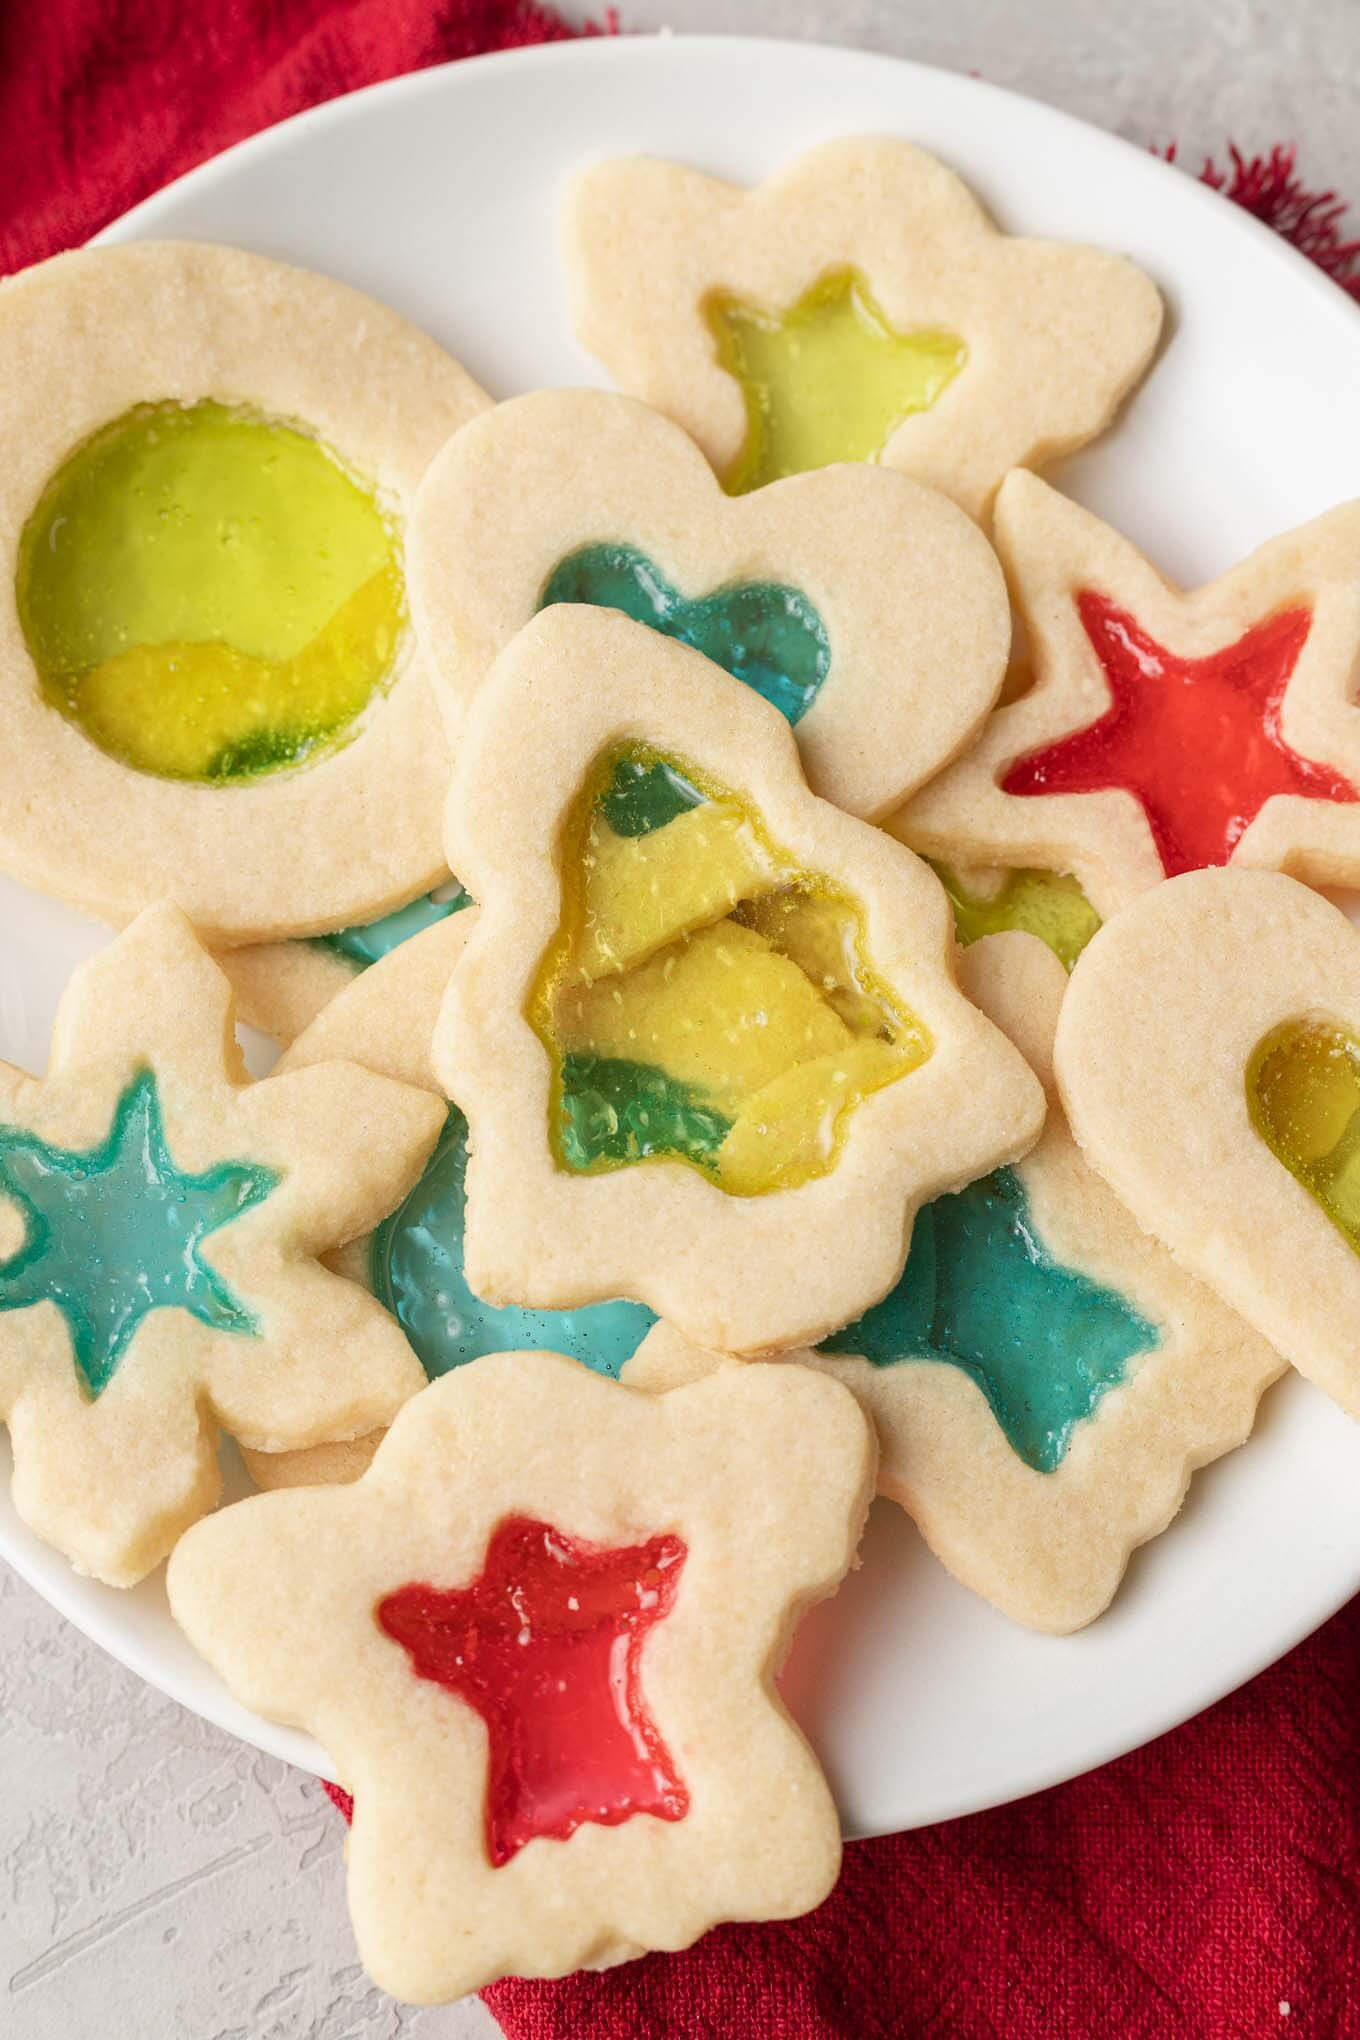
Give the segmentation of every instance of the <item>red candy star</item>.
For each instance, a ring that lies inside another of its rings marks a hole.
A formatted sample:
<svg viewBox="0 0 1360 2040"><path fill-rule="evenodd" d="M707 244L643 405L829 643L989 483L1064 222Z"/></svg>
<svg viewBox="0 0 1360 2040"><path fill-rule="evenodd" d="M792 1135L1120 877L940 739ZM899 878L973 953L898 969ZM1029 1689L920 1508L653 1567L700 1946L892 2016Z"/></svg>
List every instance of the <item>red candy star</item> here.
<svg viewBox="0 0 1360 2040"><path fill-rule="evenodd" d="M1311 611L1302 605L1283 610L1257 624L1235 643L1201 659L1184 659L1156 643L1131 616L1103 596L1086 590L1076 598L1079 616L1110 686L1111 706L1098 720L1011 764L1000 782L1002 791L1019 796L1126 789L1142 804L1166 876L1227 862L1246 829L1272 795L1293 794L1334 802L1356 802L1360 793L1331 768L1302 758L1285 743L1280 730L1281 702L1311 626Z"/></svg>
<svg viewBox="0 0 1360 2040"><path fill-rule="evenodd" d="M568 1838L584 1821L616 1826L639 1812L679 1821L689 1810L688 1793L646 1708L640 1687L639 1662L644 1637L672 1608L687 1548L677 1536L661 1536L637 1546L608 1550L580 1543L542 1522L513 1516L499 1526L488 1545L482 1574L470 1587L448 1590L413 1582L385 1597L374 1612L381 1628L408 1651L416 1674L457 1694L480 1713L488 1732L487 1846L491 1863L498 1868L534 1837Z"/></svg>

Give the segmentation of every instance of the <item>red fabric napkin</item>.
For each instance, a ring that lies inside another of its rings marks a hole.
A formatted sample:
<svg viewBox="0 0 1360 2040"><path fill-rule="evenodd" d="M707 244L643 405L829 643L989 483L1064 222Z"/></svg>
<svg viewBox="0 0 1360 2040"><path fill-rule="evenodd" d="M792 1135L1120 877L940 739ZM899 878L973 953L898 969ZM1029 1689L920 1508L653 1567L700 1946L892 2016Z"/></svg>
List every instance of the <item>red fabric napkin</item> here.
<svg viewBox="0 0 1360 2040"><path fill-rule="evenodd" d="M505 1982L484 1993L511 2040L991 2040L1258 2040L1334 2040L1360 2035L1360 1601L1269 1673L1160 1742L1083 1779L1015 1806L931 1830L849 1848L839 1889L816 1915L791 1924L718 1929L690 1952L552 1984ZM166 181L248 133L340 92L450 58L574 33L536 0L232 0L199 9L176 0L0 0L0 273L79 242ZM1360 245L1345 238L1340 201L1302 189L1288 148L1202 175L1292 238L1359 297Z"/></svg>

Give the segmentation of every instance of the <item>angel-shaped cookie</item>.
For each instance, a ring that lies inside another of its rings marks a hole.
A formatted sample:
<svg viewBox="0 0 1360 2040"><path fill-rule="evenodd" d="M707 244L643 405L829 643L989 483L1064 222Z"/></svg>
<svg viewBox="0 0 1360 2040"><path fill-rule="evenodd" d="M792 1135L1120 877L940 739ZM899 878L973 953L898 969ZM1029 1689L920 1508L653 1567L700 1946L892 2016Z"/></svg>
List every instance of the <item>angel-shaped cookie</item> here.
<svg viewBox="0 0 1360 2040"><path fill-rule="evenodd" d="M371 1431L422 1385L424 1375L400 1332L366 1290L323 1269L317 1255L371 1228L416 1179L443 1122L437 1098L342 1062L249 1083L232 1036L229 987L176 908L154 907L76 973L59 1008L48 1072L41 1080L0 1065L0 1410L12 1433L15 1504L24 1521L84 1570L114 1585L131 1585L162 1559L186 1525L213 1507L220 1488L214 1451L218 1424L250 1446L273 1450Z"/></svg>
<svg viewBox="0 0 1360 2040"><path fill-rule="evenodd" d="M417 2003L449 2000L507 1973L547 1976L686 1945L722 1918L787 1918L818 1904L836 1878L841 1845L836 1810L812 1754L782 1708L773 1685L798 1614L835 1588L853 1558L873 1482L872 1432L848 1392L805 1369L733 1368L663 1399L635 1394L552 1353L490 1355L434 1384L402 1410L367 1473L353 1485L258 1495L199 1525L177 1546L166 1581L175 1618L248 1707L315 1732L355 1802L348 1856L350 1910L364 1965L383 1989Z"/></svg>
<svg viewBox="0 0 1360 2040"><path fill-rule="evenodd" d="M997 500L994 537L1028 633L1035 677L1032 689L994 712L974 746L913 798L889 826L930 856L986 864L1045 867L1077 876L1096 912L1107 917L1146 888L1183 871L1227 864L1279 868L1318 884L1360 884L1360 716L1353 699L1360 654L1360 504L1347 504L1264 545L1221 579L1187 595L1173 589L1121 535L1029 473L1009 475Z"/></svg>
<svg viewBox="0 0 1360 2040"><path fill-rule="evenodd" d="M809 794L788 723L766 702L692 650L609 611L566 605L543 612L512 641L470 708L448 810L448 851L481 907L435 1030L434 1068L471 1128L465 1265L473 1289L488 1300L559 1309L626 1295L646 1303L700 1343L745 1352L817 1339L879 1298L899 1276L916 1204L1025 1151L1042 1121L1042 1090L1016 1051L955 989L947 899L933 876L889 837Z"/></svg>
<svg viewBox="0 0 1360 2040"><path fill-rule="evenodd" d="M1353 1416L1360 1417L1360 1195L1355 1157L1360 1129L1360 933L1337 907L1286 875L1231 869L1183 875L1143 896L1102 930L1077 966L1058 1028L1056 1062L1066 1110L1084 1152L1147 1229Z"/></svg>
<svg viewBox="0 0 1360 2040"><path fill-rule="evenodd" d="M1132 1548L1163 1530L1178 1511L1194 1469L1244 1442L1263 1389L1284 1370L1278 1353L1150 1237L1082 1157L1053 1097L1042 1136L1024 1159L930 1205L918 1215L908 1264L894 1292L861 1319L794 1360L825 1368L854 1392L875 1423L880 1442L879 1489L905 1508L949 1571L1015 1619L1049 1631L1068 1632L1099 1616L1118 1586ZM1061 964L1035 937L1016 933L985 937L962 959L962 988L1016 1042L1052 1092L1051 1045L1066 982ZM661 1325L623 1370L628 1385L662 1392L717 1365Z"/></svg>
<svg viewBox="0 0 1360 2040"><path fill-rule="evenodd" d="M1158 290L1128 259L1084 246L1003 236L955 174L919 148L885 136L827 142L749 192L679 164L641 158L606 160L579 173L566 203L565 238L575 332L621 386L685 426L734 493L835 461L881 460L945 491L973 516L981 515L1007 469L1053 458L1102 432L1153 356L1163 315Z"/></svg>
<svg viewBox="0 0 1360 2040"><path fill-rule="evenodd" d="M426 475L411 524L409 579L417 628L429 650L452 737L499 651L542 606L572 601L615 608L699 650L772 701L795 726L805 774L813 791L851 812L874 818L897 806L976 732L1003 683L1010 633L1009 603L999 566L977 528L943 496L884 468L846 467L800 476L735 501L725 495L690 438L667 418L628 398L597 391L552 390L500 404L473 431L457 433Z"/></svg>

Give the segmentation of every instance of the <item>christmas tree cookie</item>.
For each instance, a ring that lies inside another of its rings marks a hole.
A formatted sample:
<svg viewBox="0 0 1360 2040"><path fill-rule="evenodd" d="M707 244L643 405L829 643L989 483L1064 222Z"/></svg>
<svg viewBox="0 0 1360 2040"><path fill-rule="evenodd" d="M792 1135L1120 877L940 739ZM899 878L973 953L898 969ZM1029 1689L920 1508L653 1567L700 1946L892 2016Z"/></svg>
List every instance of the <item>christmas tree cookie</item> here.
<svg viewBox="0 0 1360 2040"><path fill-rule="evenodd" d="M511 643L470 708L448 809L448 852L482 908L445 1000L434 1042L434 1068L472 1129L465 1253L470 1285L490 1302L563 1309L625 1295L644 1302L700 1343L745 1352L818 1338L877 1299L898 1279L916 1205L1024 1152L1042 1121L1042 1091L1016 1051L955 989L947 901L933 876L889 838L808 793L789 726L773 707L692 650L611 612L566 605L543 612Z"/></svg>

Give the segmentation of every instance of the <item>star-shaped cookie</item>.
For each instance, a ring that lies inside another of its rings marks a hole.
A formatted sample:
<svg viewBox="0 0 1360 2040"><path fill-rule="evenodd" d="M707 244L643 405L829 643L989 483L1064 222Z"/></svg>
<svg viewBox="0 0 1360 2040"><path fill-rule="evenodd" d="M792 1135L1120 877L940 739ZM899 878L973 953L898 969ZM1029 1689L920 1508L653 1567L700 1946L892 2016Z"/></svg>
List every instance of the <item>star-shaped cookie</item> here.
<svg viewBox="0 0 1360 2040"><path fill-rule="evenodd" d="M835 1881L841 1848L836 1810L811 1752L782 1709L773 1685L798 1614L836 1587L853 1558L874 1478L872 1433L849 1393L808 1370L735 1368L662 1399L633 1393L556 1354L537 1352L487 1356L432 1385L402 1410L367 1473L351 1486L298 1489L251 1498L194 1527L175 1550L166 1581L175 1618L248 1707L315 1732L355 1802L348 1857L350 1911L365 1968L391 1994L422 2003L450 2000L507 1973L548 1976L688 1944L720 1919L792 1917L818 1903Z"/></svg>
<svg viewBox="0 0 1360 2040"><path fill-rule="evenodd" d="M729 490L740 492L795 472L837 461L880 460L942 490L977 517L1009 468L1051 459L1102 432L1149 364L1161 329L1162 305L1153 283L1124 257L1079 245L1008 237L997 230L956 174L917 147L885 136L827 142L749 192L677 163L638 158L606 160L579 173L566 202L565 237L575 331L621 386L686 427Z"/></svg>
<svg viewBox="0 0 1360 2040"><path fill-rule="evenodd" d="M229 987L176 908L154 907L76 973L59 1008L48 1072L41 1080L0 1065L0 1410L12 1433L15 1505L26 1522L80 1568L114 1585L132 1585L162 1559L187 1524L213 1507L219 1488L214 1446L219 1425L250 1446L276 1449L369 1432L423 1384L423 1374L397 1328L364 1290L321 1267L318 1255L371 1228L417 1177L443 1121L438 1099L345 1063L248 1083L232 1036Z"/></svg>
<svg viewBox="0 0 1360 2040"><path fill-rule="evenodd" d="M668 419L628 398L603 392L550 390L513 400L453 437L427 475L411 527L408 576L416 625L432 659L452 739L497 654L540 607L569 601L615 608L697 649L775 703L795 727L805 774L814 792L853 813L874 818L897 806L975 734L1002 685L1010 637L1009 601L996 560L978 530L951 502L900 474L861 466L803 475L735 501L724 494L692 440Z"/></svg>
<svg viewBox="0 0 1360 2040"><path fill-rule="evenodd" d="M1082 1158L1053 1095L1044 1133L1024 1160L937 1201L918 1214L908 1266L894 1291L860 1320L794 1359L826 1369L853 1391L873 1419L880 1441L879 1490L903 1506L949 1571L1015 1619L1040 1629L1066 1633L1098 1617L1116 1591L1133 1547L1164 1530L1179 1508L1195 1469L1245 1441L1261 1394L1285 1366L1277 1351L1151 1239ZM983 938L963 958L960 975L965 992L1017 1043L1052 1093L1052 1041L1065 986L1064 967L1035 937L1014 933ZM662 1392L719 1364L661 1326L623 1371L627 1385Z"/></svg>
<svg viewBox="0 0 1360 2040"><path fill-rule="evenodd" d="M998 497L993 535L1028 633L1035 676L1033 688L995 711L976 742L888 823L895 834L932 856L974 863L1045 867L1076 875L1096 911L1106 918L1147 887L1188 870L1229 863L1282 869L1317 884L1360 884L1360 719L1352 695L1360 650L1360 504L1347 504L1263 546L1222 578L1188 595L1175 590L1119 534L1030 474L1009 475Z"/></svg>
<svg viewBox="0 0 1360 2040"><path fill-rule="evenodd" d="M885 835L809 794L788 724L770 705L692 650L611 612L569 605L542 612L509 645L470 708L448 810L448 851L480 904L479 921L454 972L433 1041L434 1067L471 1128L465 1268L473 1289L490 1302L563 1309L622 1296L641 1300L703 1344L747 1352L815 1339L862 1311L897 1280L917 1203L1024 1152L1042 1121L1042 1091L1016 1051L955 989L947 899L932 874Z"/></svg>

